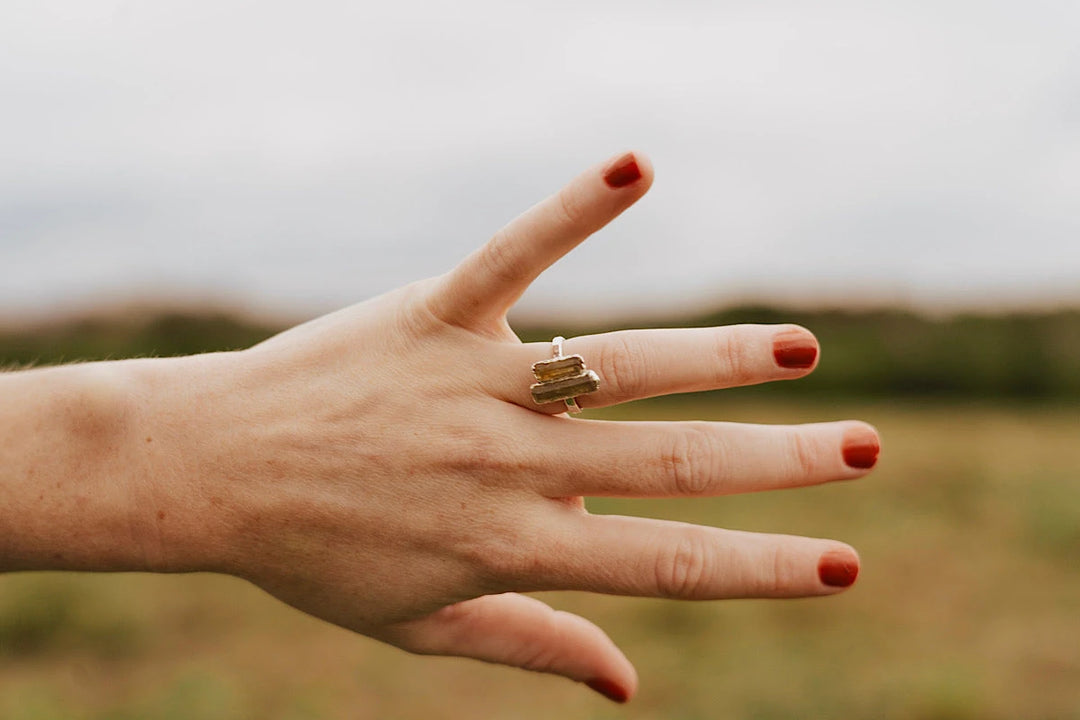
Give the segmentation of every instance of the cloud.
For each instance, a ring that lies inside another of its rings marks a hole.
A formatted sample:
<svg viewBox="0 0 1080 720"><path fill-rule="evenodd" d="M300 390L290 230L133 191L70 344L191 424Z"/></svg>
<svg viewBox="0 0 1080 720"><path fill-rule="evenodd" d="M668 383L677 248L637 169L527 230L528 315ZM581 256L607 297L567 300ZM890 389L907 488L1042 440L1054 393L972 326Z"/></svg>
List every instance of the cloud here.
<svg viewBox="0 0 1080 720"><path fill-rule="evenodd" d="M736 296L796 300L861 295L960 305L999 299L1024 301L1071 293L1080 281L1076 208L1080 199L1080 53L1074 40L1080 7L1052 2L765 3L446 3L114 2L13 2L0 9L0 97L5 97L0 153L0 302L19 308L148 289L224 293L274 307L330 308L447 268L501 225L586 166L628 146L651 153L658 183L642 204L552 269L525 298L525 309L663 307Z"/></svg>

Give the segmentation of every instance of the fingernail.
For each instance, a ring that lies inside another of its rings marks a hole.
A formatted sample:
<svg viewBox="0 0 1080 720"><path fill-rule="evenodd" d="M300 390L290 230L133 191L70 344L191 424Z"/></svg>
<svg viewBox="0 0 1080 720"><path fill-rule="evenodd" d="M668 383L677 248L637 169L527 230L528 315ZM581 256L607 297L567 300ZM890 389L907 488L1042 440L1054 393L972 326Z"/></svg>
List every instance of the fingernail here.
<svg viewBox="0 0 1080 720"><path fill-rule="evenodd" d="M609 680L601 678L597 678L586 681L586 684L589 688L611 700L617 703L625 703L628 699L628 695L625 690L615 683Z"/></svg>
<svg viewBox="0 0 1080 720"><path fill-rule="evenodd" d="M604 180L611 188L621 188L634 182L641 177L641 172L633 153L627 153L614 161L604 174Z"/></svg>
<svg viewBox="0 0 1080 720"><path fill-rule="evenodd" d="M779 333L774 337L773 344L774 359L779 366L785 368L808 368L812 366L817 358L818 352L817 344L808 333L796 330L788 330Z"/></svg>
<svg viewBox="0 0 1080 720"><path fill-rule="evenodd" d="M858 576L859 568L858 560L851 552L835 550L824 553L819 560L818 569L819 578L823 584L832 587L847 587L853 584Z"/></svg>
<svg viewBox="0 0 1080 720"><path fill-rule="evenodd" d="M849 466L856 469L868 469L874 467L877 462L880 451L880 445L877 435L872 431L866 428L853 429L844 434L842 452L845 463Z"/></svg>

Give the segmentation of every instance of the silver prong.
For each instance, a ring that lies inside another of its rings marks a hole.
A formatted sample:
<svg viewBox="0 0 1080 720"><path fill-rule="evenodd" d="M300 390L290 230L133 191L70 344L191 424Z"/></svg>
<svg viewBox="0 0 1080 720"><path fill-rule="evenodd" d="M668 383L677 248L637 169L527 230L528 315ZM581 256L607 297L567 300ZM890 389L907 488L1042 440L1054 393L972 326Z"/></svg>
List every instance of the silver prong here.
<svg viewBox="0 0 1080 720"><path fill-rule="evenodd" d="M563 356L563 344L566 339L562 336L557 336L553 338L552 343L553 358L559 358Z"/></svg>

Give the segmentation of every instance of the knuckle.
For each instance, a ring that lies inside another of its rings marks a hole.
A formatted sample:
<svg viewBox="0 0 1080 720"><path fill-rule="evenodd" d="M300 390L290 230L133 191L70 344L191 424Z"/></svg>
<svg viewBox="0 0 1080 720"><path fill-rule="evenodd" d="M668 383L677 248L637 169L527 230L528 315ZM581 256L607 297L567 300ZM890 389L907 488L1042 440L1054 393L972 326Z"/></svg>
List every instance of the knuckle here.
<svg viewBox="0 0 1080 720"><path fill-rule="evenodd" d="M817 444L804 434L800 432L794 432L789 438L789 451L794 472L800 477L812 477L818 475L821 467L821 458Z"/></svg>
<svg viewBox="0 0 1080 720"><path fill-rule="evenodd" d="M469 559L472 563L480 578L495 585L507 579L511 574L517 563L514 553L508 551L505 545L495 542L484 542L475 547Z"/></svg>
<svg viewBox="0 0 1080 720"><path fill-rule="evenodd" d="M613 386L620 397L631 398L643 397L647 391L647 379L649 371L645 355L639 347L633 343L623 334L613 334L601 347L598 364L602 381Z"/></svg>
<svg viewBox="0 0 1080 720"><path fill-rule="evenodd" d="M563 188L558 192L556 206L563 222L571 226L575 226L581 223L585 216L585 211L580 197L568 188Z"/></svg>
<svg viewBox="0 0 1080 720"><path fill-rule="evenodd" d="M754 370L755 364L752 354L752 344L745 330L735 325L716 335L716 356L724 361L717 368L718 375L717 380L717 385L742 385L749 384L757 380Z"/></svg>
<svg viewBox="0 0 1080 720"><path fill-rule="evenodd" d="M417 322L422 325L422 329L442 329L447 325L456 325L456 319L451 305L448 301L449 297L448 289L452 286L453 278L452 273L447 273L439 277L417 282L410 286L415 289L414 304L420 317Z"/></svg>
<svg viewBox="0 0 1080 720"><path fill-rule="evenodd" d="M798 557L779 546L770 550L771 562L761 563L762 567L769 568L768 574L759 579L758 595L766 597L781 597L789 595L797 585L800 574L799 570Z"/></svg>
<svg viewBox="0 0 1080 720"><path fill-rule="evenodd" d="M499 529L489 529L485 531L484 538L473 544L468 560L474 568L479 579L491 591L503 591L510 588L520 589L533 586L549 577L551 571L549 555L540 549L539 544L515 527L506 526Z"/></svg>
<svg viewBox="0 0 1080 720"><path fill-rule="evenodd" d="M528 564L524 557L524 551L516 545L509 533L499 533L488 531L486 537L467 544L467 548L460 552L467 566L471 567L474 575L481 585L490 591L499 590L512 582L514 578L520 577L521 569Z"/></svg>
<svg viewBox="0 0 1080 720"><path fill-rule="evenodd" d="M687 599L701 598L705 596L715 562L704 534L699 532L692 532L686 534L677 541L661 548L657 555L655 570L655 586L659 595L665 597Z"/></svg>
<svg viewBox="0 0 1080 720"><path fill-rule="evenodd" d="M520 475L533 469L533 462L526 445L520 442L516 444L503 441L501 435L494 431L482 431L478 428L447 429L442 446L438 450L438 463L445 469L483 484L499 485L510 479L518 479Z"/></svg>
<svg viewBox="0 0 1080 720"><path fill-rule="evenodd" d="M387 627L378 633L377 638L412 654L423 656L438 656L452 654L458 637L452 628L467 626L474 620L475 612L468 603L453 603L437 610L420 622L408 621ZM425 621L435 624L442 632L425 632Z"/></svg>
<svg viewBox="0 0 1080 720"><path fill-rule="evenodd" d="M477 438L460 438L449 448L444 447L442 456L444 464L450 469L460 471L468 475L485 475L490 471L499 471L503 464L501 455L492 445Z"/></svg>
<svg viewBox="0 0 1080 720"><path fill-rule="evenodd" d="M551 565L547 555L539 550L533 543L521 542L504 549L500 554L501 562L494 568L497 572L496 579L515 588L531 589L543 585L551 574Z"/></svg>
<svg viewBox="0 0 1080 720"><path fill-rule="evenodd" d="M517 254L513 252L514 238L503 229L493 236L483 249L479 256L483 269L487 274L499 280L507 282L519 282L525 275L525 268Z"/></svg>
<svg viewBox="0 0 1080 720"><path fill-rule="evenodd" d="M556 654L553 648L546 644L539 643L535 644L527 644L520 647L519 652L519 657L513 658L512 664L523 669L539 672L546 672L555 666Z"/></svg>
<svg viewBox="0 0 1080 720"><path fill-rule="evenodd" d="M670 485L679 495L686 496L704 495L712 488L716 470L719 466L718 450L705 429L691 424L683 430L673 434L669 441L669 447L662 453L661 463Z"/></svg>
<svg viewBox="0 0 1080 720"><path fill-rule="evenodd" d="M559 646L557 641L560 634L558 619L566 614L552 611L545 613L538 619L533 620L534 626L531 628L535 641L519 645L511 659L512 664L517 667L538 672L547 672L557 666Z"/></svg>

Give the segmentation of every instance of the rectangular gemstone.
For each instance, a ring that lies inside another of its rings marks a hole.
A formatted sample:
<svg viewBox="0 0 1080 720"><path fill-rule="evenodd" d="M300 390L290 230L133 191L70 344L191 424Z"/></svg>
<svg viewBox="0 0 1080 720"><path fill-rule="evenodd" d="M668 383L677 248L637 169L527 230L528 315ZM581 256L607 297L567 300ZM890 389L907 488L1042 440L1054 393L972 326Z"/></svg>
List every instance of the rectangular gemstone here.
<svg viewBox="0 0 1080 720"><path fill-rule="evenodd" d="M579 354L542 361L534 364L532 369L537 380L541 383L580 375L584 370L584 360Z"/></svg>
<svg viewBox="0 0 1080 720"><path fill-rule="evenodd" d="M530 387L535 403L542 404L567 399L596 391L599 387L599 378L593 370L587 370L577 375L557 380L534 384Z"/></svg>

